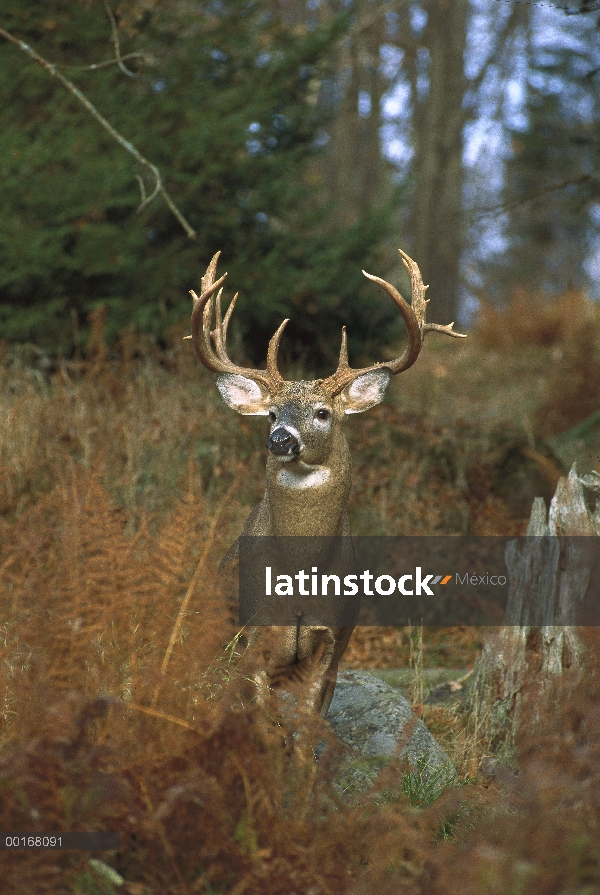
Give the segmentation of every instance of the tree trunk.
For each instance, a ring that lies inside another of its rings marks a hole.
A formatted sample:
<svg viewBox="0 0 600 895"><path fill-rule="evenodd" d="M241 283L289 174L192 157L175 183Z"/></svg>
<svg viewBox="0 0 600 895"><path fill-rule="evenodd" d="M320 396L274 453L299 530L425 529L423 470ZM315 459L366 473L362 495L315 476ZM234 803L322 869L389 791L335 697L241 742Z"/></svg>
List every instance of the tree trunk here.
<svg viewBox="0 0 600 895"><path fill-rule="evenodd" d="M340 227L350 226L370 211L382 204L388 196L388 182L384 176L386 172L381 151L380 130L382 122L381 101L384 86L380 69L380 46L384 42L385 14L372 3L362 2L355 5L355 21L346 39L339 45L335 59L336 77L335 91L338 95L339 107L330 131L331 139L323 162L324 186L337 204L337 222ZM359 112L359 100L362 92L370 99L370 111Z"/></svg>
<svg viewBox="0 0 600 895"><path fill-rule="evenodd" d="M428 20L422 48L427 50L429 58L427 95L419 99L415 81L413 96L415 111L413 122L415 138L415 194L413 210L414 257L418 261L425 283L432 283L431 296L435 303L436 320L445 323L456 319L458 301L459 267L464 243L464 232L462 215L463 165L463 134L465 115L462 107L467 84L464 67L469 0L436 0L426 5Z"/></svg>
<svg viewBox="0 0 600 895"><path fill-rule="evenodd" d="M586 592L592 571L593 552L579 544L560 544L563 537L600 536L600 505L592 512L586 498L586 491L600 493L600 474L578 477L574 466L568 477L560 480L546 521L546 508L542 498L535 499L526 535L540 537L539 541L528 542L520 553L516 541L508 545L506 558L510 577L510 592L506 618L507 623L485 645L468 686L467 706L491 752L503 758L512 753L518 728L523 720L524 697L533 691L528 721L535 724L547 709L556 685L570 670L573 682L584 665L585 651L577 629L569 624Z"/></svg>

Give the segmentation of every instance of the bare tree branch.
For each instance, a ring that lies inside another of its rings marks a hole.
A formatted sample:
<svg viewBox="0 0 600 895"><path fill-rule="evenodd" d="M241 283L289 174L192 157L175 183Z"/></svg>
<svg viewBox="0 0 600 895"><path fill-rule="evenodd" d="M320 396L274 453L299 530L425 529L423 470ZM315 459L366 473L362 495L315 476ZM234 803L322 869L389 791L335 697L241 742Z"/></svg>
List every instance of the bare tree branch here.
<svg viewBox="0 0 600 895"><path fill-rule="evenodd" d="M92 71L105 68L128 60L137 59L147 64L151 62L151 57L146 54L134 52L121 57L93 64L80 66L68 65L57 65L54 67L62 69L69 69L77 71ZM130 74L134 75L134 73L128 72Z"/></svg>
<svg viewBox="0 0 600 895"><path fill-rule="evenodd" d="M135 77L135 73L126 68L121 57L118 33L115 17L109 4L108 0L104 0L105 9L111 25L111 31L115 54L115 60L124 74L131 77Z"/></svg>
<svg viewBox="0 0 600 895"><path fill-rule="evenodd" d="M138 182L140 188L141 198L141 202L142 204L146 202L146 195L145 186L142 177L137 173L135 176Z"/></svg>
<svg viewBox="0 0 600 895"><path fill-rule="evenodd" d="M143 156L132 143L127 140L113 128L83 93L51 63L38 54L27 44L0 27L0 36L4 38L16 46L38 63L67 88L99 123L110 136L129 153L133 156L140 165L149 170L155 179L155 188L151 195L143 200L137 210L139 214L160 192L169 208L190 238L195 238L196 233L172 200L164 187L159 169Z"/></svg>
<svg viewBox="0 0 600 895"><path fill-rule="evenodd" d="M128 76L135 77L136 73L127 69L123 63L128 60L137 59L144 63L149 64L153 61L147 54L141 53L131 53L124 56L121 55L116 21L108 2L104 0L105 8L110 21L112 38L115 51L115 58L98 63L83 66L61 65L56 65L56 68L65 69L71 69L81 71L92 71L108 67L116 64Z"/></svg>
<svg viewBox="0 0 600 895"><path fill-rule="evenodd" d="M536 192L510 202L503 202L496 205L481 209L467 209L465 214L471 214L474 221L476 221L487 216L499 214L503 212L513 210L544 196L574 185L578 185L592 179L593 173L587 173L566 180L557 184L551 184Z"/></svg>

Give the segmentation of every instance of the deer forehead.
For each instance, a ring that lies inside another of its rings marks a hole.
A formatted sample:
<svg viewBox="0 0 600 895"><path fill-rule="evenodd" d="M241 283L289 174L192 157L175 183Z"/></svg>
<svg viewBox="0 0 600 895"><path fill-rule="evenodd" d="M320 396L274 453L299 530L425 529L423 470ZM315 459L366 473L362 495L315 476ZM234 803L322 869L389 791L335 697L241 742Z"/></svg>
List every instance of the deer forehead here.
<svg viewBox="0 0 600 895"><path fill-rule="evenodd" d="M331 398L320 386L319 381L296 381L287 383L271 397L273 406L279 409L289 406L293 406L302 412L317 406L323 406L333 407L334 402Z"/></svg>

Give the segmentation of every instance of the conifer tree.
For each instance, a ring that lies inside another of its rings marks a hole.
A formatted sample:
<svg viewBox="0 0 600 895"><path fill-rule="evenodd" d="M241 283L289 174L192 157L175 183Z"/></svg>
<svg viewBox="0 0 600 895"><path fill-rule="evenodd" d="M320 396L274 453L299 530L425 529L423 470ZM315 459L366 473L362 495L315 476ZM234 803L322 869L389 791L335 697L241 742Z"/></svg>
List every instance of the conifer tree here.
<svg viewBox="0 0 600 895"><path fill-rule="evenodd" d="M388 217L382 208L343 231L334 228L330 207L311 180L311 163L320 150L319 137L327 112L319 96L331 47L343 34L349 20L344 12L320 27L287 23L273 14L265 0L126 4L113 10L103 2L72 3L62 0L29 3L7 0L0 26L27 42L75 83L113 127L160 170L172 197L198 235L192 241L159 196L137 215L141 186L147 196L155 186L148 175L48 73L8 43L0 44L0 165L2 169L3 214L0 220L0 327L4 338L34 340L53 352L70 351L75 339L86 340L86 316L101 304L108 307L108 338L131 323L160 337L189 313L189 296L213 253L220 249L229 284L243 293L235 317L243 355L260 360L270 336L285 315L292 317L287 347L317 362L337 355L342 322L363 349L365 328L386 341L398 331L375 325L396 319L386 303L363 281L362 266L385 273L375 248L385 234ZM108 11L124 63L96 67L115 58Z"/></svg>

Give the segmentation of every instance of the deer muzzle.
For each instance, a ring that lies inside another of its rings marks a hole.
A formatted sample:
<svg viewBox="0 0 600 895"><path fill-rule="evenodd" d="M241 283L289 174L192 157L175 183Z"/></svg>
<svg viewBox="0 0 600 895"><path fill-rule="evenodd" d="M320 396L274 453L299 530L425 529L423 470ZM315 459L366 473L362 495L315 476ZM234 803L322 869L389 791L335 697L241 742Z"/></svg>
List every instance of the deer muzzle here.
<svg viewBox="0 0 600 895"><path fill-rule="evenodd" d="M266 444L268 450L275 456L281 456L298 455L300 451L300 444L298 439L293 433L282 427L273 430Z"/></svg>

